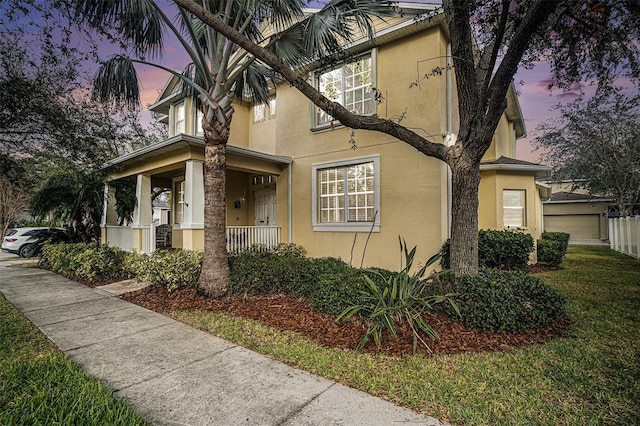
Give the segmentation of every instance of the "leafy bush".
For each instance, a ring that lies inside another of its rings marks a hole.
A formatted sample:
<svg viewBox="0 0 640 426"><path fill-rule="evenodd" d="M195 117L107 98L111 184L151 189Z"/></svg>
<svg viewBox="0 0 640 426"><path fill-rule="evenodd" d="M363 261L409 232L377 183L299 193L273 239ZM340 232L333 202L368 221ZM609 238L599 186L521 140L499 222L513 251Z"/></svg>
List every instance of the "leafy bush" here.
<svg viewBox="0 0 640 426"><path fill-rule="evenodd" d="M418 339L428 347L419 334L419 330L436 339L437 335L425 320L423 314L431 310L433 304L449 300L454 309L458 310L450 295L442 296L425 296L425 289L434 279L433 275L425 278L427 268L441 258L439 253L429 259L423 267L413 274L410 273L416 251L416 247L409 251L404 240L400 240L400 248L405 257L406 265L399 273L386 276L378 271L371 271L372 275L382 279L383 284L379 285L368 275L364 275L365 286L360 292L362 297L360 302L349 307L338 316L338 320L347 319L358 313L368 319L370 325L358 345L358 349L365 345L372 335L376 344L380 346L382 333L385 329L396 336L394 323L403 322L409 326L413 333L413 349L415 353Z"/></svg>
<svg viewBox="0 0 640 426"><path fill-rule="evenodd" d="M70 276L74 276L83 279L92 280L97 277L108 278L124 278L129 277L125 268L123 268L123 262L127 253L118 248L105 245L100 245L92 243L77 243L75 244L45 244L42 250L42 254L40 258L40 266L47 269Z"/></svg>
<svg viewBox="0 0 640 426"><path fill-rule="evenodd" d="M555 266L560 266L567 252L570 234L561 232L544 232L541 237L537 242L537 253L538 261L546 263Z"/></svg>
<svg viewBox="0 0 640 426"><path fill-rule="evenodd" d="M166 287L170 292L186 286L197 286L199 279L202 266L203 252L182 249L180 250L155 250L151 256L143 256L147 259L139 259L129 260L129 266L133 269L137 271L137 279L140 281L147 281L154 285L158 285Z"/></svg>
<svg viewBox="0 0 640 426"><path fill-rule="evenodd" d="M487 269L482 271L476 276L471 277L449 278L454 281L453 288L461 292L457 298L463 322L470 328L477 327L494 331L522 331L542 327L565 314L566 301L559 293L538 278L521 271L513 272Z"/></svg>
<svg viewBox="0 0 640 426"><path fill-rule="evenodd" d="M478 235L479 263L479 268L493 268L511 270L520 270L525 269L528 263L530 254L534 248L532 235L517 231L480 230ZM450 269L450 239L443 244L441 251L441 264L444 269Z"/></svg>
<svg viewBox="0 0 640 426"><path fill-rule="evenodd" d="M341 260L334 258L306 258L304 248L290 244L282 244L268 251L244 251L229 256L231 275L229 293L263 294L284 293L294 296L305 297L311 300L312 308L317 311L337 315L359 297L358 290L361 286L362 271L351 267Z"/></svg>

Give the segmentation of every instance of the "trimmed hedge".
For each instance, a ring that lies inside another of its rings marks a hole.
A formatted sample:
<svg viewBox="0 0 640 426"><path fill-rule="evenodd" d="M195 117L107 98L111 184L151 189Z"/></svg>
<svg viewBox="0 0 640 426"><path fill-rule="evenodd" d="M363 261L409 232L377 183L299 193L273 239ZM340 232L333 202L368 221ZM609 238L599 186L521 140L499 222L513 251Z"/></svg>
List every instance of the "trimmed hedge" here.
<svg viewBox="0 0 640 426"><path fill-rule="evenodd" d="M310 299L312 307L315 311L336 315L357 301L362 283L363 271L351 267L338 258L305 258L304 249L299 246L282 244L274 249L267 251L245 251L229 256L231 275L229 293L265 294L282 293Z"/></svg>
<svg viewBox="0 0 640 426"><path fill-rule="evenodd" d="M504 271L488 269L480 272L477 276L456 278L450 277L454 281L453 285L460 295L456 299L465 325L470 328L476 327L494 331L523 331L543 327L547 325L553 320L564 316L566 312L566 300L554 289L536 277L521 271Z"/></svg>
<svg viewBox="0 0 640 426"><path fill-rule="evenodd" d="M541 237L537 242L537 253L538 261L546 263L553 266L560 266L563 261L567 251L570 234L561 232L544 232Z"/></svg>
<svg viewBox="0 0 640 426"><path fill-rule="evenodd" d="M82 279L93 280L97 278L118 279L123 279L132 277L130 272L125 266L125 258L130 254L118 248L92 243L78 243L74 244L44 244L39 261L39 266L69 276L74 276Z"/></svg>
<svg viewBox="0 0 640 426"><path fill-rule="evenodd" d="M524 270L528 265L530 253L534 251L533 239L531 235L518 231L480 230L478 236L479 259L478 260L480 268L492 268L510 270ZM441 251L442 256L441 260L441 264L444 269L450 269L450 239L443 244Z"/></svg>

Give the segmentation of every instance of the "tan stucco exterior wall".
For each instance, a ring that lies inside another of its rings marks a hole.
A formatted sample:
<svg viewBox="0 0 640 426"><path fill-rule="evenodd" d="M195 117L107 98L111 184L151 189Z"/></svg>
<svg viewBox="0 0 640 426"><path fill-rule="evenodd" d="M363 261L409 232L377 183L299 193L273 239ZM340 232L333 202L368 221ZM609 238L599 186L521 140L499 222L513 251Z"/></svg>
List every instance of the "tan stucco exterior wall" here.
<svg viewBox="0 0 640 426"><path fill-rule="evenodd" d="M479 225L480 229L504 229L503 214L503 201L502 194L504 189L526 190L526 225L523 230L533 236L534 240L538 239L542 232L542 206L539 193L532 176L514 173L490 171L482 171L479 193Z"/></svg>
<svg viewBox="0 0 640 426"><path fill-rule="evenodd" d="M359 130L355 132L356 150L350 146L351 129L337 127L333 130L313 132L309 129L313 109L306 98L287 85L281 85L277 92L278 105L276 134L276 154L293 157L292 172L292 241L304 246L311 257L335 256L359 266L362 259L368 232L342 232L314 231L312 225L312 168L313 164L370 156L380 156L380 232L371 233L365 255L364 266L374 265L391 269L400 269L399 235L404 237L410 246L418 245L418 260L425 260L439 250L443 241L447 238L448 226L446 167L444 163L419 153L408 145L384 134ZM437 77L423 80L420 87L408 88L417 77L416 63L423 59L446 56L446 42L442 42L437 28L379 48L373 52L376 67L375 84L384 94L385 102L377 106L378 116L398 116L407 110L402 125L419 128L434 135L435 141L442 142L442 134L446 129L446 79ZM283 227L282 241L288 240L281 214L286 207L286 190L281 185L286 178L285 171L278 180L278 224ZM420 66L420 71L425 73L438 65L444 67L445 63L443 58ZM268 122L257 123L256 128L269 126Z"/></svg>

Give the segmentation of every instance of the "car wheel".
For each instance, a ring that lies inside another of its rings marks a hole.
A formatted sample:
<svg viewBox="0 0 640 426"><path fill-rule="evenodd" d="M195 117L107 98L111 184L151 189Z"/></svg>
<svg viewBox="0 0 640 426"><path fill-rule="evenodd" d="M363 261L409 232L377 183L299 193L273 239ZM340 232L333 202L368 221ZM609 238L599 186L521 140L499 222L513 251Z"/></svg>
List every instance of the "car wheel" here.
<svg viewBox="0 0 640 426"><path fill-rule="evenodd" d="M19 250L19 256L26 258L32 257L35 251L35 246L32 244L26 244L22 246L21 246Z"/></svg>

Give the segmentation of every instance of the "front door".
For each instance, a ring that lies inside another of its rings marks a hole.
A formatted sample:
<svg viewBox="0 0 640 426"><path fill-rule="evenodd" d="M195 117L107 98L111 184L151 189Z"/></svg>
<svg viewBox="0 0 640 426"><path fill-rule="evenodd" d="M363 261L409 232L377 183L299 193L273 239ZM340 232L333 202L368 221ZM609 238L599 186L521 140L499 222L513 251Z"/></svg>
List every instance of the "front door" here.
<svg viewBox="0 0 640 426"><path fill-rule="evenodd" d="M258 190L254 192L254 226L276 226L276 191L273 189L265 189L263 190Z"/></svg>

